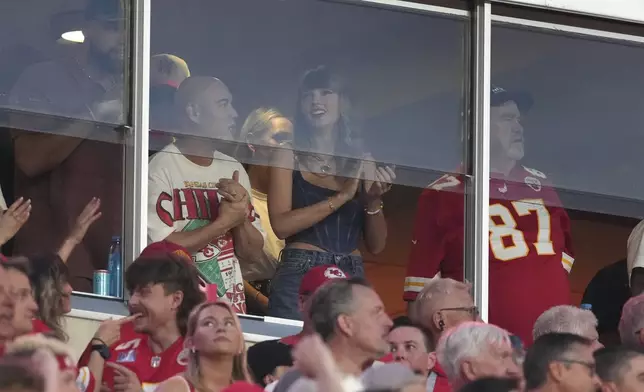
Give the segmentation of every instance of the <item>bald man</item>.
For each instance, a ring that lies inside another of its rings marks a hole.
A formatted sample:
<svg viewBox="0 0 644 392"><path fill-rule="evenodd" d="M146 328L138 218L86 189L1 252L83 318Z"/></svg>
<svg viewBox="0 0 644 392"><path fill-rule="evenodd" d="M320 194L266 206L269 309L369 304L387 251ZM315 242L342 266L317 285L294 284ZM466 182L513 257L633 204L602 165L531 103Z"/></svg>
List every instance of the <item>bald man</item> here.
<svg viewBox="0 0 644 392"><path fill-rule="evenodd" d="M246 313L243 277L241 273L240 263L252 263L262 259L263 237L259 220L250 203L249 195L251 188L247 173L239 162L218 150L218 146L232 139L237 114L232 105L232 95L224 83L214 77L188 77L180 86L175 97L177 120L181 133L175 142L165 147L151 159L149 168L148 217L148 242L167 240L182 246L190 251L202 278L209 283L217 285L219 297L232 304L237 312Z"/></svg>

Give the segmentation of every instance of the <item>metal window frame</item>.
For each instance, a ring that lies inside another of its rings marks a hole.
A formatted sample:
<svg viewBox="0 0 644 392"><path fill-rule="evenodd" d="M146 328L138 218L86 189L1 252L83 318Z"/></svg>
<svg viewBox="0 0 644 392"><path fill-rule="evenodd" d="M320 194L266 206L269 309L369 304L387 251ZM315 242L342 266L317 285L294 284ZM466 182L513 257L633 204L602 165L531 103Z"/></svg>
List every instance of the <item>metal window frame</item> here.
<svg viewBox="0 0 644 392"><path fill-rule="evenodd" d="M465 260L464 270L466 279L473 284L473 296L476 305L479 309L481 318L487 321L489 309L489 191L490 165L490 96L491 70L491 4L489 0L476 0L475 7L472 17L472 59L473 63L471 87L472 99L472 107L471 119L472 129L470 145L471 149L471 179L466 197L466 223L465 244L468 249L464 250L467 256Z"/></svg>
<svg viewBox="0 0 644 392"><path fill-rule="evenodd" d="M526 27L532 29L560 33L567 33L571 36L575 36L583 38L592 38L616 42L625 42L639 44L644 44L644 36L632 35L603 30L580 27L556 23L545 22L493 14L490 19L495 26L514 27Z"/></svg>
<svg viewBox="0 0 644 392"><path fill-rule="evenodd" d="M124 239L122 244L123 259L125 263L131 263L141 252L147 243L147 210L148 176L149 122L149 95L150 49L151 0L132 0L131 49L133 69L132 73L131 106L131 122L132 126L128 128L125 138L125 166L123 235Z"/></svg>
<svg viewBox="0 0 644 392"><path fill-rule="evenodd" d="M371 6L395 10L405 10L424 11L435 14L448 15L466 17L470 17L470 12L466 10L433 5L401 0L328 0L331 1L341 1L346 3L350 3L358 5Z"/></svg>
<svg viewBox="0 0 644 392"><path fill-rule="evenodd" d="M609 19L618 22L625 22L639 24L644 24L644 7L641 0L635 0L625 1L619 5L627 9L616 11L615 4L610 4L608 0L604 0L604 3L574 0L493 0L494 3L506 4L526 8L541 9L556 12L573 14L597 18Z"/></svg>

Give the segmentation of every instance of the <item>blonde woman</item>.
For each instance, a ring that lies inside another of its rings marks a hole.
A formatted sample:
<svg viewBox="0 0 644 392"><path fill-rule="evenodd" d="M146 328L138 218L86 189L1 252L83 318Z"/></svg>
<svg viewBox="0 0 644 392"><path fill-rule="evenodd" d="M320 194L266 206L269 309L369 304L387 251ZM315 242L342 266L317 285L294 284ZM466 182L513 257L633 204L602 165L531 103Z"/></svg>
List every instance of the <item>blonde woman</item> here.
<svg viewBox="0 0 644 392"><path fill-rule="evenodd" d="M162 383L155 391L159 392L222 392L239 382L251 383L251 377L247 366L245 345L240 323L235 313L227 303L218 301L203 303L195 308L189 317L185 341L186 347L190 349L186 373L171 378ZM258 392L263 390L257 387Z"/></svg>

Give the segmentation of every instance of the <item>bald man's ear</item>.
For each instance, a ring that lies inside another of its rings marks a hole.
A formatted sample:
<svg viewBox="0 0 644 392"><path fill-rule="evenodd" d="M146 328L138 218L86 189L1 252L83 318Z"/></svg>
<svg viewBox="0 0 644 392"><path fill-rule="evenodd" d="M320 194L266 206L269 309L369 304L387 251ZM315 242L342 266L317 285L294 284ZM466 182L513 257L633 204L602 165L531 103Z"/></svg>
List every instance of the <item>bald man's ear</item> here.
<svg viewBox="0 0 644 392"><path fill-rule="evenodd" d="M185 110L185 115L186 115L188 119L195 123L199 123L200 112L198 104L192 103L187 104Z"/></svg>

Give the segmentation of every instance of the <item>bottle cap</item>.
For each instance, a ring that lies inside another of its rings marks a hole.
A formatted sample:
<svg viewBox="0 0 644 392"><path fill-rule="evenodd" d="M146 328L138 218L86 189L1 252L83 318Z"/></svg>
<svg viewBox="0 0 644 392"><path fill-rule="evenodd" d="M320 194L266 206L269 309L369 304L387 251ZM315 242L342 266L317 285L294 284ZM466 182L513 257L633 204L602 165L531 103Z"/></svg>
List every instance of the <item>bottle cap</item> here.
<svg viewBox="0 0 644 392"><path fill-rule="evenodd" d="M112 242L120 242L121 238L120 236L113 236L112 238Z"/></svg>
<svg viewBox="0 0 644 392"><path fill-rule="evenodd" d="M586 310L592 310L592 304L586 303L582 303L584 304L581 304L580 308Z"/></svg>

